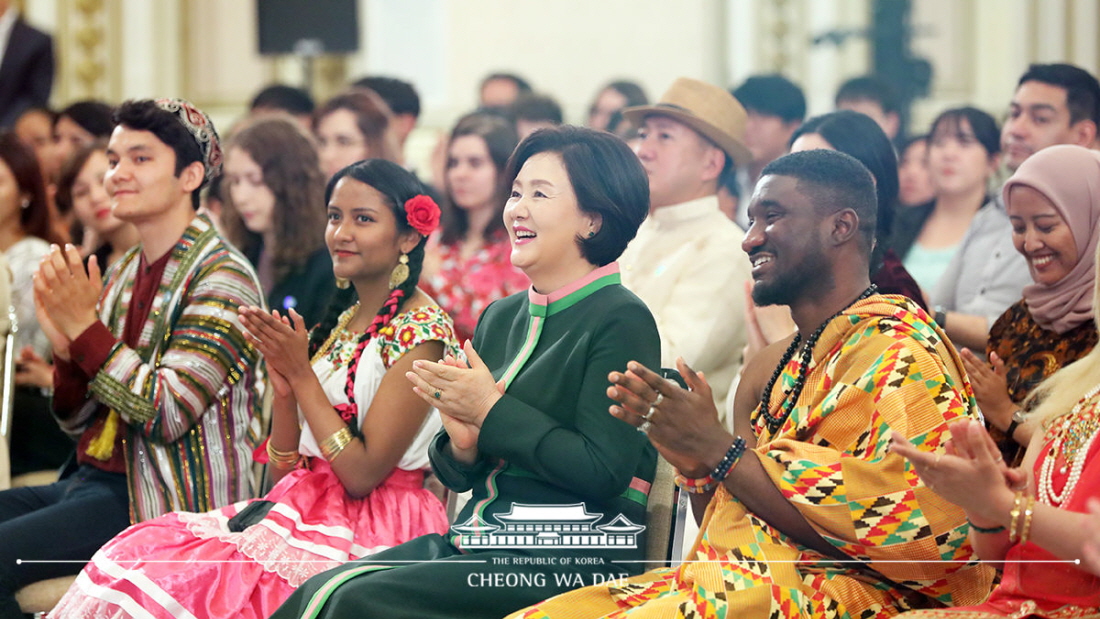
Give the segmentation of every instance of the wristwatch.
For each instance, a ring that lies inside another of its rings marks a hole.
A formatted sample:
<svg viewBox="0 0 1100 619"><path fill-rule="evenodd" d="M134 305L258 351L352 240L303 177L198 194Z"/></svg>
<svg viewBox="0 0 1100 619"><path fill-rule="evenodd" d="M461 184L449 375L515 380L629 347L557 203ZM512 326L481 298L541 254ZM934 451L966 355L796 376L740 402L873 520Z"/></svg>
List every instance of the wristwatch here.
<svg viewBox="0 0 1100 619"><path fill-rule="evenodd" d="M934 306L934 320L942 329L946 329L946 309L942 306Z"/></svg>
<svg viewBox="0 0 1100 619"><path fill-rule="evenodd" d="M1011 440L1016 441L1013 437L1014 432L1019 425L1025 422L1025 419L1021 409L1017 409L1012 415L1010 424L1005 431L1005 435Z"/></svg>

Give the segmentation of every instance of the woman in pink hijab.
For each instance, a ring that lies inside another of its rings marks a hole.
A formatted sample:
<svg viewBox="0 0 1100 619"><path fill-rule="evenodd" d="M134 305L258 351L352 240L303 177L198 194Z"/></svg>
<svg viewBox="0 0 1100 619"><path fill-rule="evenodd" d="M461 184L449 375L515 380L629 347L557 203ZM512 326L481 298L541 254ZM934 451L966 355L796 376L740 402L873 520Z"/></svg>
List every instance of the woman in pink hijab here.
<svg viewBox="0 0 1100 619"><path fill-rule="evenodd" d="M1061 145L1043 149L1026 160L1004 186L1003 195L1012 225L1015 248L1026 258L1033 282L1024 288L1023 299L1007 309L991 328L987 350L989 365L964 349L962 359L973 384L975 395L992 433L1010 464L1024 449L1036 428L1025 420L1020 405L1036 385L1058 369L1084 356L1098 342L1092 307L1096 270L1093 258L1097 248L1100 217L1100 153L1079 146Z"/></svg>

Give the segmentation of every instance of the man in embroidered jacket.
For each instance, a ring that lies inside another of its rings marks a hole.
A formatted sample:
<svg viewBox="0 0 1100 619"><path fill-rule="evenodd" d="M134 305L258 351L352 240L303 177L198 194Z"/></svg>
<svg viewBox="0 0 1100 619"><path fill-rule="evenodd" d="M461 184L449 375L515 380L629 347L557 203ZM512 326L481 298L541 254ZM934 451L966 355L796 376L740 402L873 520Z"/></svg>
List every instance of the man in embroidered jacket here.
<svg viewBox="0 0 1100 619"><path fill-rule="evenodd" d="M949 436L948 421L974 415L974 399L954 349L926 314L905 297L875 295L867 274L875 227L876 198L870 173L847 154L818 150L784 156L765 167L749 208L750 226L743 245L753 264L753 299L759 304L788 304L799 333L762 352L745 371L777 376L769 397L739 388L735 398L735 424L748 446L723 479L717 479L723 459L736 454L734 438L720 424L705 381L681 361L679 367L692 391L681 389L636 363L624 374L613 374L614 415L646 429L653 444L683 475L682 485L703 491L692 495L698 505L707 504L700 538L682 567L656 570L610 587L589 587L553 598L516 615L524 617L747 617L890 617L908 608L976 603L990 592L993 568L975 563L964 513L923 485L908 462L888 450L890 431L900 432L924 449L940 452ZM810 341L805 357L798 345Z"/></svg>
<svg viewBox="0 0 1100 619"><path fill-rule="evenodd" d="M264 379L256 353L244 340L237 314L238 306L263 304L257 278L246 259L224 242L205 216L196 215L199 189L220 171L221 152L211 120L189 103L177 100L127 101L115 112L117 125L108 144L109 170L104 180L115 216L137 226L141 243L109 270L103 282L93 257L85 269L74 246L54 247L34 277L39 318L53 345L55 365L54 411L62 427L77 439L75 462L55 485L0 492L0 617L19 616L13 593L26 583L80 571L80 562L14 565L17 559L86 560L106 541L129 524L175 510L204 511L252 496L251 453L259 434Z"/></svg>

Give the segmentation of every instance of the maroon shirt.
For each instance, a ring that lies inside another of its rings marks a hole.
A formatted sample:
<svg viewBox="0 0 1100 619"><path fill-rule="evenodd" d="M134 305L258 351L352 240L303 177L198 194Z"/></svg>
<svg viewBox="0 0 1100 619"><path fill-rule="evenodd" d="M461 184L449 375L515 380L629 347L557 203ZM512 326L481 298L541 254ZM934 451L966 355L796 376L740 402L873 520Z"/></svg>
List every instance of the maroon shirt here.
<svg viewBox="0 0 1100 619"><path fill-rule="evenodd" d="M910 298L926 311L928 311L923 295L919 286L905 268L902 262L892 249L887 249L883 255L882 265L878 272L872 276L871 281L877 285L879 294L899 294Z"/></svg>
<svg viewBox="0 0 1100 619"><path fill-rule="evenodd" d="M97 320L70 343L70 361L55 359L53 411L59 418L71 417L87 400L89 382L105 364L111 352L119 341L103 323ZM173 252L169 251L154 263L147 264L144 254L140 254L139 263L130 301L127 311L122 343L132 348L137 348L142 331L159 288L164 271ZM87 455L88 446L103 430L109 410L101 405L94 414L92 422L81 435L78 441L76 457L78 463L87 464L106 471L126 474L124 454L121 448L125 432L118 430L110 459L104 462Z"/></svg>

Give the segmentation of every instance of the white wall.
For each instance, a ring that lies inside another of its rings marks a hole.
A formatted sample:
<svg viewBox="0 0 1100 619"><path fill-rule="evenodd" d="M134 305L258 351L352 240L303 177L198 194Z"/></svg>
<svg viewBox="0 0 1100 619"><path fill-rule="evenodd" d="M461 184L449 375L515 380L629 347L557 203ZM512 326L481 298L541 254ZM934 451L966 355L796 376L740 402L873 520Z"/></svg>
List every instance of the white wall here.
<svg viewBox="0 0 1100 619"><path fill-rule="evenodd" d="M855 36L841 46L809 45L812 37L828 30L866 28L871 0L360 0L359 18L364 46L344 62L349 79L368 73L395 75L416 82L424 98L423 131L413 144L426 144L475 104L477 85L483 75L495 70L517 71L563 104L568 121L581 121L597 87L613 78L638 79L655 99L677 75L692 76L730 87L752 73L780 70L805 87L811 115L828 111L836 86L845 78L867 71L869 51L866 41ZM127 97L176 94L193 99L223 124L243 112L251 94L272 79L296 80L302 75L297 60L263 58L256 53L255 0L104 0L98 4L76 0L23 0L28 19L56 32L61 67L54 101L59 105L90 95L117 100ZM914 0L915 50L935 62L933 97L918 104L914 116L916 128L947 106L969 102L999 115L1013 90L1015 80L1030 61L1072 61L1094 72L1100 69L1100 4L1094 0ZM90 58L80 45L94 38L104 76L90 86L76 70Z"/></svg>

